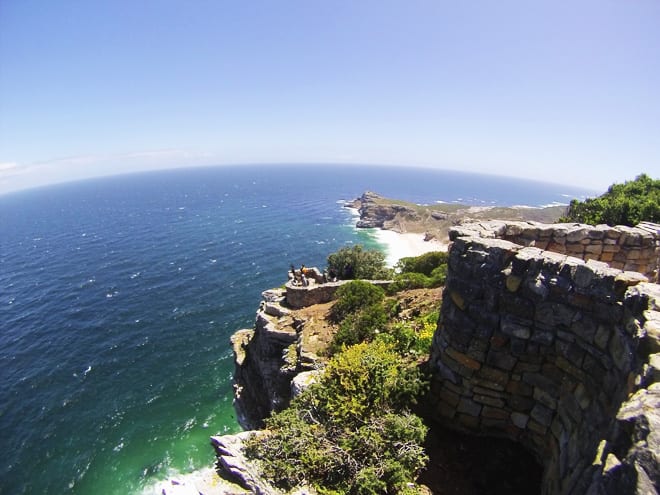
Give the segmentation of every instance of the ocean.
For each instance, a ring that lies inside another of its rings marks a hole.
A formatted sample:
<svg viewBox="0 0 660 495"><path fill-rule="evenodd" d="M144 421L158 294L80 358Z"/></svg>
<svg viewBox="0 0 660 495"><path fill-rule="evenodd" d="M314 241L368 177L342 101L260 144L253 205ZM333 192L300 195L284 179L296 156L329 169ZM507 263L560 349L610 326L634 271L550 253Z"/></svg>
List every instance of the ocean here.
<svg viewBox="0 0 660 495"><path fill-rule="evenodd" d="M262 290L284 284L290 264L323 267L328 254L346 245L360 243L372 248L383 248L371 231L354 229L355 216L342 205L367 190L417 203L459 202L477 205L541 205L563 203L595 192L567 186L428 169L352 166L301 166L276 165L204 168L146 173L71 183L0 196L0 479L0 494L147 494L161 479L210 465L214 459L208 436L239 431L232 405L233 358L228 339L238 329L252 327Z"/></svg>

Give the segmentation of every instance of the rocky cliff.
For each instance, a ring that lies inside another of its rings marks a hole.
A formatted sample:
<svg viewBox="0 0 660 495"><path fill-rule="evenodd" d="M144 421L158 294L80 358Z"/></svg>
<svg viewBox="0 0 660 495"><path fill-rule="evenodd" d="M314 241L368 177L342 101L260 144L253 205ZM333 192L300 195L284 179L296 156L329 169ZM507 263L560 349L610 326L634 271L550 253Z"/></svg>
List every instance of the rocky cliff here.
<svg viewBox="0 0 660 495"><path fill-rule="evenodd" d="M450 228L461 224L493 219L525 221L554 222L565 213L567 207L559 206L540 208L514 207L479 207L457 204L446 204L422 205L391 199L385 198L374 192L368 191L347 204L347 207L356 209L360 216L357 228L380 228L403 233L426 233L428 238L446 239Z"/></svg>
<svg viewBox="0 0 660 495"><path fill-rule="evenodd" d="M542 494L547 495L658 494L660 479L660 286L648 282L646 275L613 267L594 257L616 250L622 268L644 266L648 276L658 274L649 268L660 246L660 227L646 226L644 232L576 226L551 226L510 222L479 223L455 228L451 233L450 265L442 310L429 363L434 379L428 401L431 419L479 435L511 438L530 449L544 467ZM253 329L239 331L232 340L236 356L236 404L245 427L256 427L271 411L281 409L310 376L305 371L323 368L317 353L331 338L333 329L322 326L328 307L326 290L313 294L296 294L297 299L314 305L295 309L284 303L284 291L266 291ZM278 493L262 483L242 456L240 438L214 437L219 469L239 480L242 487L254 493Z"/></svg>
<svg viewBox="0 0 660 495"><path fill-rule="evenodd" d="M360 215L360 219L356 225L359 228L380 228L397 230L406 221L416 222L421 220L413 206L392 202L383 201L385 199L373 192L367 191L359 198L350 203L349 206L357 209Z"/></svg>
<svg viewBox="0 0 660 495"><path fill-rule="evenodd" d="M304 365L299 353L299 336L302 329L302 321L294 316L289 309L283 306L284 292L280 290L271 290L263 293L264 300L257 311L254 329L246 329L236 332L231 339L235 356L235 403L240 424L246 429L255 429L262 426L264 418L268 417L272 411L278 411L287 406L290 399L291 381L296 374L304 370Z"/></svg>
<svg viewBox="0 0 660 495"><path fill-rule="evenodd" d="M235 359L235 404L240 424L247 429L260 428L265 418L275 411L279 411L288 406L292 396L312 377L309 373L323 368L325 360L318 354L325 350L336 329L327 321L326 314L335 291L347 281L320 283L311 282L308 286L294 285L291 281L282 289L272 289L262 293L263 300L257 310L254 329L239 330L231 338ZM390 281L370 281L379 286L387 286Z"/></svg>

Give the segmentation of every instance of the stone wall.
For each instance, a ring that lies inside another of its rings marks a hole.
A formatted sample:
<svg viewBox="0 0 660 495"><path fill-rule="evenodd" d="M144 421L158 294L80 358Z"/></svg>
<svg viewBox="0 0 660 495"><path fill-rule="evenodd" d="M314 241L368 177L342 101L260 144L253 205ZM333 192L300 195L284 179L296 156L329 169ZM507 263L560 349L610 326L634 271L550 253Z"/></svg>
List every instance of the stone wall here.
<svg viewBox="0 0 660 495"><path fill-rule="evenodd" d="M481 223L474 223L455 228L450 231L450 239L462 236L472 236L504 239L520 245L537 247L541 249L568 255L586 260L602 261L617 269L634 271L645 274L651 281L658 281L658 271L660 259L660 224L642 223L635 227L620 226L612 227L605 225L594 226L582 224L544 224L536 222L489 221Z"/></svg>
<svg viewBox="0 0 660 495"><path fill-rule="evenodd" d="M446 424L483 435L503 436L519 441L538 457L544 468L543 494L656 493L660 479L658 464L660 417L657 412L660 402L660 286L649 283L643 275L614 268L595 260L584 260L496 238L511 237L555 248L559 244L569 251L576 226L564 227L495 222L456 228L451 234L448 275L439 322L429 363L433 374L430 398L435 419ZM602 255L606 246L629 247L648 258L647 235L618 228L617 245L604 242L615 238L614 231L599 227L581 233L585 254L592 241L601 240ZM495 227L489 235L486 224Z"/></svg>
<svg viewBox="0 0 660 495"><path fill-rule="evenodd" d="M318 304L326 303L332 300L337 289L342 285L349 282L349 280L342 280L334 282L329 282L320 284L310 281L309 286L294 285L292 281L287 282L285 286L286 290L286 303L291 307L296 309ZM389 285L392 281L382 281L370 280L369 282L384 288Z"/></svg>

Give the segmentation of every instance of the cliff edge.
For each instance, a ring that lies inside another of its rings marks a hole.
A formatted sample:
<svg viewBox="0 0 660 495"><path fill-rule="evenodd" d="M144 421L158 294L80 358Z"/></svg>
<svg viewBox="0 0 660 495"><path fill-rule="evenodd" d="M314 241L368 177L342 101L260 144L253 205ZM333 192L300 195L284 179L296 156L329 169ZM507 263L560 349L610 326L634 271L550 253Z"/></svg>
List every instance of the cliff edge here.
<svg viewBox="0 0 660 495"><path fill-rule="evenodd" d="M401 233L421 233L426 234L426 238L447 239L449 230L453 226L494 219L523 221L554 222L566 213L566 206L555 206L539 208L521 207L487 207L445 203L430 205L421 205L393 199L386 198L372 191L366 191L361 196L346 204L346 207L356 209L361 217L356 226L360 228L378 228L395 231Z"/></svg>

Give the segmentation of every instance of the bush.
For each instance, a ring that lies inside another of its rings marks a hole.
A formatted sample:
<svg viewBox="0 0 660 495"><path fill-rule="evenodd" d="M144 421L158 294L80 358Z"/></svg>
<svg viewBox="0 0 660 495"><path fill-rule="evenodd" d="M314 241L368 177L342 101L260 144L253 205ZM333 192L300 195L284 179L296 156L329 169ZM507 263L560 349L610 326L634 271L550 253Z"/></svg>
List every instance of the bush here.
<svg viewBox="0 0 660 495"><path fill-rule="evenodd" d="M610 186L607 192L596 198L589 198L583 202L576 200L571 201L567 214L561 221L585 223L594 225L601 224L634 226L643 221L660 222L660 180L651 179L647 174L641 174L633 181L628 181L622 184L614 184Z"/></svg>
<svg viewBox="0 0 660 495"><path fill-rule="evenodd" d="M395 268L397 274L394 278L394 282L390 284L387 290L387 294L394 294L400 291L413 289L439 287L443 285L446 279L447 269L448 254L444 252L429 252L417 257L408 257L400 259Z"/></svg>
<svg viewBox="0 0 660 495"><path fill-rule="evenodd" d="M448 268L448 265L445 263L433 269L430 276L431 282L431 287L438 287L443 286L446 280Z"/></svg>
<svg viewBox="0 0 660 495"><path fill-rule="evenodd" d="M359 279L373 280L378 279L388 279L390 276L390 272L385 265L385 257L383 253L377 250L364 250L363 246L359 245L351 247L345 247L334 253L329 255L327 259L327 267L330 274L344 280Z"/></svg>
<svg viewBox="0 0 660 495"><path fill-rule="evenodd" d="M246 440L245 453L248 458L261 459L260 468L262 476L274 485L285 490L290 490L312 479L325 479L329 472L341 473L341 460L335 456L323 425L308 421L303 410L294 407L290 407L274 415L266 421L267 429L273 432L265 436L255 435Z"/></svg>
<svg viewBox="0 0 660 495"><path fill-rule="evenodd" d="M385 293L382 288L365 281L356 280L347 283L338 288L335 294L336 302L332 307L330 313L331 319L336 323L340 322L348 315L357 311L365 307L379 303L383 300Z"/></svg>
<svg viewBox="0 0 660 495"><path fill-rule="evenodd" d="M436 329L439 312L434 311L417 318L412 322L401 322L395 323L389 326L387 332L378 334L376 338L393 346L394 350L402 355L429 355L434 334Z"/></svg>
<svg viewBox="0 0 660 495"><path fill-rule="evenodd" d="M377 411L393 410L400 411L415 403L417 396L423 392L425 383L419 370L415 365L404 360L395 351L391 345L378 341L370 343L362 343L352 346L333 358L326 368L322 381L321 393L324 397L324 408L330 416L345 423L358 424L365 415L373 414Z"/></svg>
<svg viewBox="0 0 660 495"><path fill-rule="evenodd" d="M388 318L386 311L382 304L377 303L350 314L343 319L338 330L334 336L329 350L333 354L339 352L343 347L347 347L362 342L368 342L373 340L377 333L383 330L387 324Z"/></svg>
<svg viewBox="0 0 660 495"><path fill-rule="evenodd" d="M429 252L416 257L408 257L402 258L396 263L395 270L399 273L420 273L426 275L427 277L431 276L433 270L442 265L446 265L448 260L448 253L436 251L437 252Z"/></svg>
<svg viewBox="0 0 660 495"><path fill-rule="evenodd" d="M258 460L261 471L274 485L287 490L306 483L316 487L320 491L354 495L402 492L408 483L413 482L427 460L422 446L427 430L420 418L407 411L419 394L426 390L427 384L417 367L412 363L402 359L389 345L381 342L354 345L329 361L323 378L292 401L290 408L274 415L266 421L267 433L263 436L254 436L246 442L246 456Z"/></svg>
<svg viewBox="0 0 660 495"><path fill-rule="evenodd" d="M403 290L408 290L422 288L426 288L431 286L431 278L421 273L404 273L395 276L394 281L388 286L387 291L388 294L394 294Z"/></svg>

